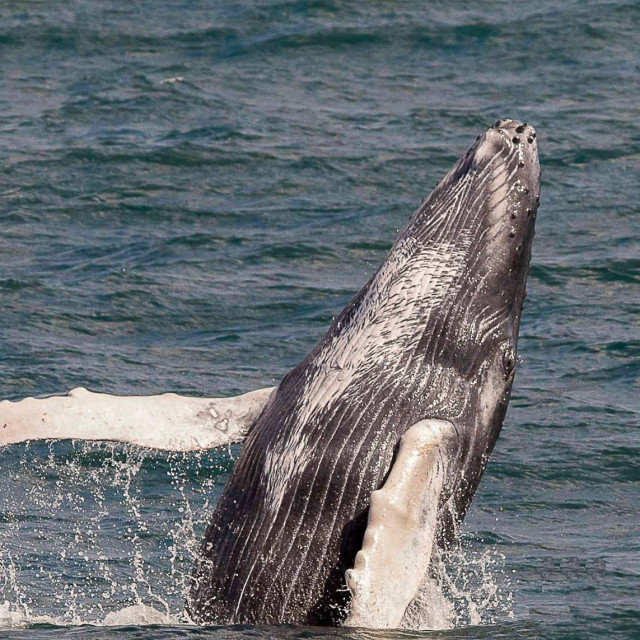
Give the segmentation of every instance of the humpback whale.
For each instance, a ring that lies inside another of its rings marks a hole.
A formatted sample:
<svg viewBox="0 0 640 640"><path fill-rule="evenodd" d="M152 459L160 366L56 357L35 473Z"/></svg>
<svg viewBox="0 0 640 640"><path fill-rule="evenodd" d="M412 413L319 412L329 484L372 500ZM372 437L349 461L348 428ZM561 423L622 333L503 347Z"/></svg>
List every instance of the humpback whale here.
<svg viewBox="0 0 640 640"><path fill-rule="evenodd" d="M477 139L412 216L379 269L336 318L326 334L302 362L285 376L254 424L207 529L188 604L189 614L199 622L341 624L352 607L354 623L375 626L398 626L418 595L432 543L445 546L453 539L471 501L503 423L516 367L516 348L539 195L539 168L535 130L516 120L502 120ZM392 565L404 557L403 566L423 565L395 606L389 623L379 624L372 606L385 600L374 592L407 583L407 575L394 575ZM390 529L392 533L386 546L380 539ZM379 571L392 570L387 579L375 574Z"/></svg>
<svg viewBox="0 0 640 640"><path fill-rule="evenodd" d="M516 368L516 349L539 198L540 176L535 129L526 123L508 119L499 121L476 140L413 214L380 267L335 320L319 344L273 389L263 389L235 398L186 398L174 395L122 398L76 389L67 396L0 403L0 445L35 438L76 438L118 440L159 448L189 450L245 440L242 452L211 518L193 574L186 609L191 619L202 624L343 624L374 627L411 626L420 615L421 595L428 586L430 559L436 548L446 548L458 533L503 424Z"/></svg>

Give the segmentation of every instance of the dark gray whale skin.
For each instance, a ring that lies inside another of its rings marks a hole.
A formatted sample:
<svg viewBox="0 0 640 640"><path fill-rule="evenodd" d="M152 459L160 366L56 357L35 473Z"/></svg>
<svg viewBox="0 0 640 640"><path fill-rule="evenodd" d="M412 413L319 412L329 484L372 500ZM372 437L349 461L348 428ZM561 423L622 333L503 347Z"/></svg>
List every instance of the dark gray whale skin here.
<svg viewBox="0 0 640 640"><path fill-rule="evenodd" d="M457 444L438 509L438 543L445 547L454 537L471 501L503 423L515 371L517 341L539 198L540 172L534 128L514 120L502 120L477 139L414 214L378 270L335 320L327 333L303 361L285 376L252 428L208 528L194 573L187 611L196 622L222 624L340 624L348 610L349 595L344 579L362 543L371 493L383 484L401 436L413 424L428 417L449 420L456 426Z"/></svg>

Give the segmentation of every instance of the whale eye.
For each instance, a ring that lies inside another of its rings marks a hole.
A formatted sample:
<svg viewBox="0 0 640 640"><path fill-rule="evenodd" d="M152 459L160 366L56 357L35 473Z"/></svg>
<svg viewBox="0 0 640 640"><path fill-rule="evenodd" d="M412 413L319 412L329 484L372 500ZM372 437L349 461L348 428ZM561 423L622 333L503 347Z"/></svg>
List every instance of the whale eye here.
<svg viewBox="0 0 640 640"><path fill-rule="evenodd" d="M515 369L516 365L516 356L515 351L510 345L503 350L502 359L502 365L505 377L505 378L509 378L513 373Z"/></svg>

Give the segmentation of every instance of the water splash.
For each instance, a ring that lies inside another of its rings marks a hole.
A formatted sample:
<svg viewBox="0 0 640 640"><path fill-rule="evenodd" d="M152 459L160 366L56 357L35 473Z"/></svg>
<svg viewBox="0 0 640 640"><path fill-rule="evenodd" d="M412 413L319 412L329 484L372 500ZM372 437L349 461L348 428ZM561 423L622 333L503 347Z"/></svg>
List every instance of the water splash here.
<svg viewBox="0 0 640 640"><path fill-rule="evenodd" d="M24 444L0 449L0 604L0 628L21 627L44 623L58 625L135 625L188 623L184 610L193 563L214 504L234 464L231 450L167 454L119 444L57 441ZM504 556L471 540L434 558L432 578L424 590L411 629L443 629L494 622L512 618L512 597L503 567Z"/></svg>
<svg viewBox="0 0 640 640"><path fill-rule="evenodd" d="M434 553L430 573L423 582L417 595L408 608L403 619L403 628L411 630L445 630L472 625L491 624L513 619L512 604L513 598L504 569L505 557L494 548L474 549L468 541L463 540L446 552L439 550Z"/></svg>
<svg viewBox="0 0 640 640"><path fill-rule="evenodd" d="M181 620L194 557L217 495L231 466L227 451L167 454L107 443L66 442L32 443L0 449L0 602L5 601L0 613L1 625L16 626L44 619L60 624L115 624L125 618L144 624Z"/></svg>
<svg viewBox="0 0 640 640"><path fill-rule="evenodd" d="M179 615L169 615L143 604L135 605L107 613L103 620L94 620L90 621L80 620L71 625L67 617L41 616L33 616L25 613L7 601L0 605L0 629L21 628L27 628L33 625L45 624L55 626L83 626L87 625L102 626L126 626L169 625L183 624L185 622Z"/></svg>
<svg viewBox="0 0 640 640"><path fill-rule="evenodd" d="M464 539L448 551L438 554L434 564L434 572L442 596L451 608L451 627L461 627L470 625L493 624L513 618L513 597L510 582L504 570L505 556L494 547L482 546L479 550L470 542Z"/></svg>

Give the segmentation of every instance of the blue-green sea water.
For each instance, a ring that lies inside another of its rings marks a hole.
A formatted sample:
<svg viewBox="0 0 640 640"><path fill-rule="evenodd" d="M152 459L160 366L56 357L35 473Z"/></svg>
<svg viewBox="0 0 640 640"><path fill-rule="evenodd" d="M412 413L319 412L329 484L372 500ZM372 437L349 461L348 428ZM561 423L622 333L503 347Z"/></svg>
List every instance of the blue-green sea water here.
<svg viewBox="0 0 640 640"><path fill-rule="evenodd" d="M238 450L175 455L103 443L41 442L0 448L0 637L9 638L95 637L322 638L640 638L640 204L640 6L637 2L578 0L356 3L339 0L153 0L4 0L0 13L0 398L59 393L79 385L119 394L230 395L274 384L303 357L380 262L413 209L479 134L501 116L527 120L537 127L543 173L542 197L520 342L521 361L505 426L467 520L460 550L449 561L447 595L455 610L453 629L421 633L292 628L197 628L180 619L192 557Z"/></svg>

